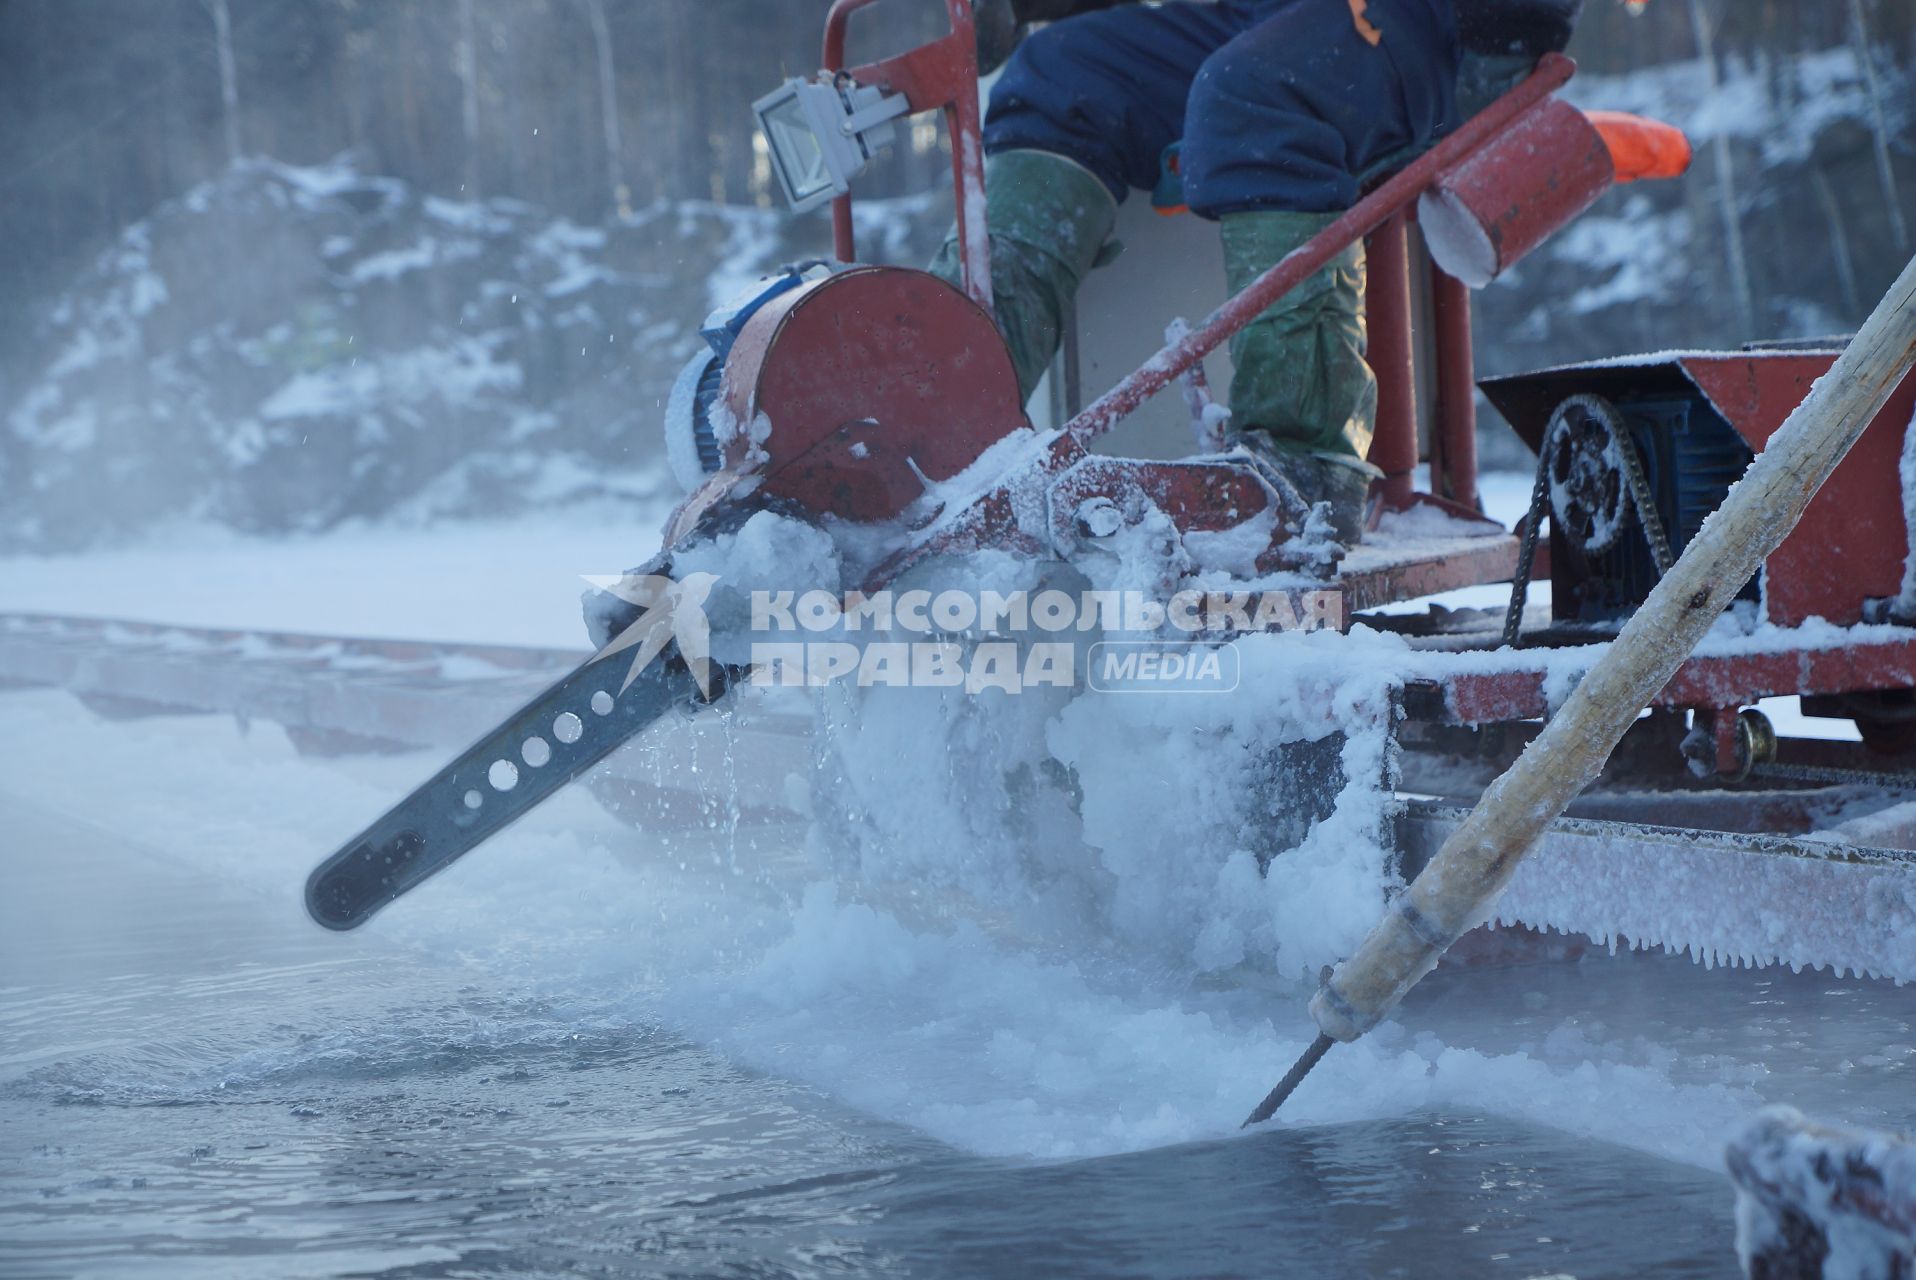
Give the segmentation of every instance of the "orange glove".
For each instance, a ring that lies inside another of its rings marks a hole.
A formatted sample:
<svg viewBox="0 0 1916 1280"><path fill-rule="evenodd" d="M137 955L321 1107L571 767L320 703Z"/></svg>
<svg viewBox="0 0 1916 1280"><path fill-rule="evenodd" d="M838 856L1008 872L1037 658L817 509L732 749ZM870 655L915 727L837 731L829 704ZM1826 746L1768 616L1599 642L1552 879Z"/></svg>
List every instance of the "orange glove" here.
<svg viewBox="0 0 1916 1280"><path fill-rule="evenodd" d="M1587 111L1585 115L1601 135L1613 161L1619 184L1644 179L1666 179L1681 176L1690 166L1693 156L1692 145L1680 129L1664 123L1620 112L1606 111Z"/></svg>

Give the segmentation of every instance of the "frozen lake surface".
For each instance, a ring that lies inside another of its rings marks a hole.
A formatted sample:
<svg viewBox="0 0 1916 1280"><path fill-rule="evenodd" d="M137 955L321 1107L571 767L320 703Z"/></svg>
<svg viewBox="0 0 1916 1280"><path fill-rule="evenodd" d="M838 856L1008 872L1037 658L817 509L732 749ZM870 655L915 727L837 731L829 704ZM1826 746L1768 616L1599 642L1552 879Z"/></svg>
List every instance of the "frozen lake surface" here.
<svg viewBox="0 0 1916 1280"><path fill-rule="evenodd" d="M1254 972L1197 975L1081 931L1042 932L905 885L837 885L802 829L721 821L713 832L636 832L575 786L355 935L326 935L304 917L298 893L311 865L441 763L433 756L303 758L278 727L202 717L106 721L57 691L0 690L0 796L8 887L0 896L0 1275L878 1275L1733 1276L1731 1190L1719 1167L1723 1141L1766 1102L1790 1103L1827 1122L1907 1127L1916 1119L1916 990L1819 974L1711 969L1654 953L1437 974L1375 1035L1333 1054L1269 1130L1243 1136L1236 1124L1312 1036L1303 991ZM340 633L578 645L575 576L642 560L651 531L526 522L269 543L211 535L93 557L0 560L6 607ZM628 748L675 767L669 739Z"/></svg>
<svg viewBox="0 0 1916 1280"><path fill-rule="evenodd" d="M0 694L0 736L39 749L12 756L0 802L7 823L9 888L0 905L0 1275L1175 1274L1733 1276L1730 1188L1716 1166L1722 1137L1765 1101L1789 1101L1833 1120L1909 1124L1916 992L1822 975L1707 969L1653 953L1436 975L1390 1028L1331 1057L1270 1132L1239 1136L1235 1121L1307 1035L1300 992L1168 987L1120 962L1066 966L1010 942L941 951L932 927L887 933L849 907L807 936L795 831L642 837L571 794L354 936L323 935L298 913L299 877L325 840L429 760L304 761L272 729L197 718L106 723L55 692ZM1011 1043L1035 1044L1038 1063L1007 1059Z"/></svg>
<svg viewBox="0 0 1916 1280"><path fill-rule="evenodd" d="M1312 1126L1065 1162L983 1157L841 1105L823 1092L737 1066L599 990L561 1001L461 965L296 930L259 902L99 826L8 795L10 891L0 906L0 1021L6 1028L0 1099L0 1272L12 1276L88 1274L305 1275L1194 1275L1283 1273L1301 1275L1733 1275L1729 1193L1718 1175L1527 1124L1456 1111Z"/></svg>

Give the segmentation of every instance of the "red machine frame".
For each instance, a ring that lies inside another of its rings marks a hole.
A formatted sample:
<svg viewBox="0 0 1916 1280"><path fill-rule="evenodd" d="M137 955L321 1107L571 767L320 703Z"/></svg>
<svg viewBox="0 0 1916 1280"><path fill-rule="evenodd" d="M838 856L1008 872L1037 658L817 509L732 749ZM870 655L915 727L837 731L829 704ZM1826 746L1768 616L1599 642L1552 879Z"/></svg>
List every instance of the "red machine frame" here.
<svg viewBox="0 0 1916 1280"><path fill-rule="evenodd" d="M1043 554L1071 536L1048 495L1145 497L1188 531L1218 528L1221 493L1235 520L1274 501L1247 488L1248 468L1216 457L1160 462L1092 456L1089 447L1113 425L1188 372L1305 279L1361 239L1368 243L1369 357L1378 378L1377 418L1370 459L1384 474L1374 487L1370 523L1423 502L1478 520L1475 389L1469 288L1434 263L1430 267L1427 351L1434 365L1428 492L1415 487L1420 460L1409 231L1421 197L1468 165L1522 216L1535 212L1538 225L1555 226L1586 207L1593 194L1533 180L1537 158L1522 146L1497 150L1533 129L1547 133L1569 110L1552 97L1576 72L1571 59L1551 53L1526 79L1375 188L1335 222L1043 439L980 493L919 523L906 547L870 575L878 585L926 557L992 546ZM944 0L952 34L899 57L843 72L848 19L876 0L835 0L826 28L825 69L906 96L914 110L943 110L951 134L958 228L968 298L989 312L989 248L984 226L983 156L971 0ZM1916 681L1916 639L1891 634L1837 647L1809 642L1753 655L1698 658L1678 673L1658 705L1692 709L1715 730L1720 768L1735 768L1736 710L1765 696L1907 689ZM1509 581L1516 569L1516 540L1507 535L1377 570L1339 574L1349 612L1465 586ZM1758 449L1820 368L1699 355L1684 370ZM1469 725L1545 715L1542 665L1529 669L1520 657L1501 675L1444 675L1437 696L1416 699L1430 718ZM1787 606L1774 621L1798 622L1818 609L1830 621L1855 622L1857 614L1829 608L1827 519L1814 515L1772 561ZM1893 500L1880 493L1884 429L1867 436L1849 472L1870 471L1871 544L1893 542L1897 561L1907 548L1899 486ZM840 260L853 261L852 202L848 194L834 203L834 240ZM1868 576L1871 592L1883 590L1880 548ZM1280 568L1281 534L1257 569ZM1517 422L1533 449L1541 443L1540 424ZM1916 388L1906 387L1891 404L1907 410ZM1592 157L1571 157L1589 171Z"/></svg>
<svg viewBox="0 0 1916 1280"><path fill-rule="evenodd" d="M985 227L984 153L972 0L944 0L951 29L950 35L893 58L847 70L845 60L850 16L878 0L835 0L827 18L822 67L828 73L904 95L913 113L940 109L945 117L951 141L959 246L967 296L990 312L992 304L989 242ZM857 261L851 199L849 192L832 202L835 257L847 264Z"/></svg>
<svg viewBox="0 0 1916 1280"><path fill-rule="evenodd" d="M1429 493L1416 492L1414 474L1420 462L1412 332L1408 230L1418 199L1441 177L1494 141L1573 78L1576 64L1561 54L1543 58L1530 77L1396 173L1311 241L1074 417L1063 430L1084 446L1192 368L1303 280L1360 239L1367 239L1369 262L1367 301L1371 360L1379 381L1378 413L1370 460L1384 472L1379 510L1401 510L1432 498L1460 513L1476 514L1475 384L1468 287L1432 263L1430 274L1436 394ZM943 110L952 138L957 223L968 296L990 309L988 242L983 226L983 150L971 0L945 0L953 34L893 59L870 64L846 72L858 82L905 94L914 111ZM849 17L877 0L836 0L827 19L824 70L843 74ZM833 202L835 253L845 263L856 261L850 194Z"/></svg>

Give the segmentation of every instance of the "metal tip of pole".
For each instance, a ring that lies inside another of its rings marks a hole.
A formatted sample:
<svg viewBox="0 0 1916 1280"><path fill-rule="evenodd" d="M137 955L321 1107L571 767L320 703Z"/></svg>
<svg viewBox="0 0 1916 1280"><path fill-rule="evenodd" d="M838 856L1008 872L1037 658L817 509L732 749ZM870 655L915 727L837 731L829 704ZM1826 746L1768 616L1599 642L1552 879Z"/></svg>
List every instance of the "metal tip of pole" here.
<svg viewBox="0 0 1916 1280"><path fill-rule="evenodd" d="M1328 1034L1320 1034L1286 1075L1250 1115L1241 1127L1247 1128L1269 1120L1333 1046L1337 1042Z"/></svg>

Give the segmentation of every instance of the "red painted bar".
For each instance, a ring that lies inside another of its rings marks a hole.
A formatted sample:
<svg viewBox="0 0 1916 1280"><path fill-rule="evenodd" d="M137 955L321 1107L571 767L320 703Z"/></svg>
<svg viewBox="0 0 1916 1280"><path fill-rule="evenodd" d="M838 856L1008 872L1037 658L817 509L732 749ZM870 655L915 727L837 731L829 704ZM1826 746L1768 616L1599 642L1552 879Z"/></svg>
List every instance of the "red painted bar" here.
<svg viewBox="0 0 1916 1280"><path fill-rule="evenodd" d="M1370 569L1343 569L1334 585L1345 594L1347 614L1353 615L1384 605L1468 586L1507 581L1514 575L1519 552L1518 540L1509 536L1472 539L1468 548L1424 559L1401 562Z"/></svg>
<svg viewBox="0 0 1916 1280"><path fill-rule="evenodd" d="M1843 647L1787 649L1747 655L1694 657L1681 666L1651 705L1670 708L1742 707L1768 697L1916 687L1916 630L1907 639L1877 640L1851 639ZM1492 673L1464 673L1436 678L1444 690L1445 723L1482 724L1543 717L1549 711L1544 692L1545 675L1541 667Z"/></svg>
<svg viewBox="0 0 1916 1280"><path fill-rule="evenodd" d="M1368 360L1376 375L1377 393L1375 432L1368 459L1385 473L1380 484L1384 510L1402 511L1411 504L1419 452L1417 425L1415 359L1411 339L1410 291L1406 217L1401 211L1391 216L1369 239L1367 305L1369 329Z"/></svg>
<svg viewBox="0 0 1916 1280"><path fill-rule="evenodd" d="M1431 455L1431 492L1471 509L1478 508L1475 379L1469 288L1431 263L1431 280L1436 368L1436 403Z"/></svg>
<svg viewBox="0 0 1916 1280"><path fill-rule="evenodd" d="M951 34L892 59L853 69L849 74L857 83L879 86L904 95L914 112L942 109L951 135L957 226L961 267L967 295L989 311L992 305L988 238L985 226L983 145L972 0L944 0L951 27ZM822 69L831 74L843 73L849 17L877 0L835 0L827 18ZM850 193L832 202L834 252L838 261L849 264L857 260Z"/></svg>

